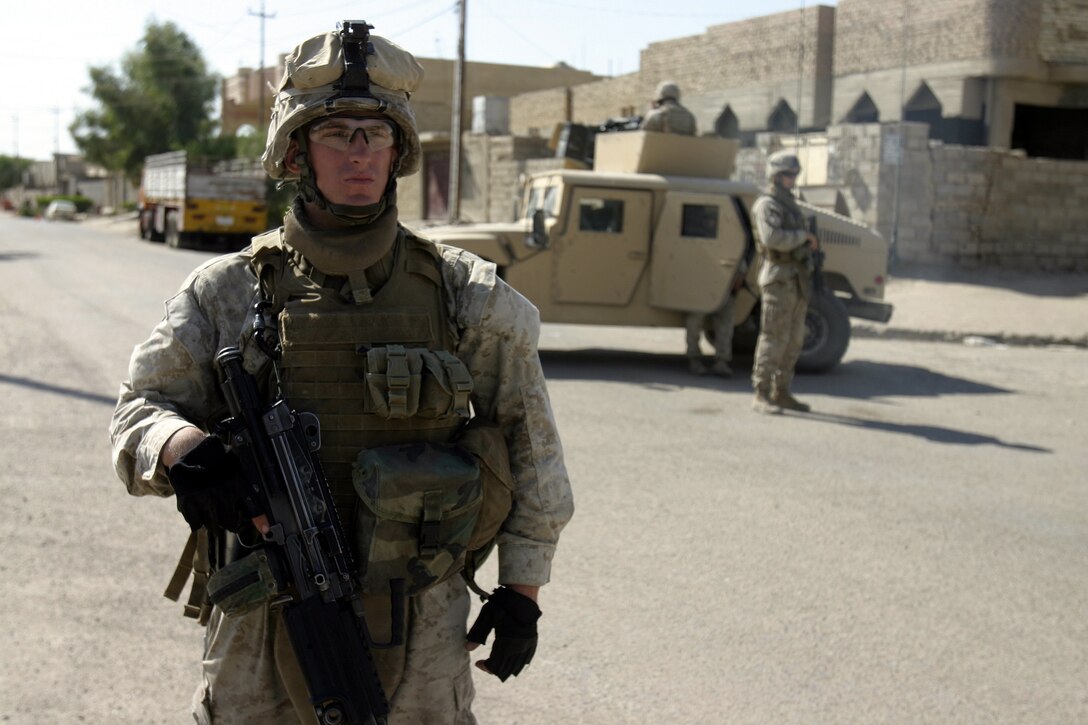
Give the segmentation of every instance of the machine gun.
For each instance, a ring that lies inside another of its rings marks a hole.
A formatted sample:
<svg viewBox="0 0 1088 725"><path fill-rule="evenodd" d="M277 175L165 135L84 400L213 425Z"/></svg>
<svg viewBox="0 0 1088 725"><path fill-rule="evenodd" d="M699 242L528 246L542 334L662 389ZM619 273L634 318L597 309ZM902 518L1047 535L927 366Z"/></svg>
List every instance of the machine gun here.
<svg viewBox="0 0 1088 725"><path fill-rule="evenodd" d="M240 349L228 346L216 354L215 363L232 417L220 427L241 464L251 496L251 509L266 516L268 527L264 534L263 551L267 553L276 591L270 606L282 608L283 621L307 685L318 722L322 725L384 725L389 708L370 650L370 640L354 575L355 564L327 482L315 453L320 448L320 429L316 415L295 413L281 397L266 408L253 375L244 369Z"/></svg>

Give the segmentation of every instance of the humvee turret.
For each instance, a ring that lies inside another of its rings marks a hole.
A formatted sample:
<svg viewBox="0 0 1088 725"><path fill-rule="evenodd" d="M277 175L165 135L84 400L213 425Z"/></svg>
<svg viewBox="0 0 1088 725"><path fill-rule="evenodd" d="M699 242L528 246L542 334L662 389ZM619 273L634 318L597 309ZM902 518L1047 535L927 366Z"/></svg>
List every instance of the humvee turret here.
<svg viewBox="0 0 1088 725"><path fill-rule="evenodd" d="M534 174L525 182L518 220L510 223L463 224L428 228L425 234L433 240L466 249L496 263L500 276L539 307L542 322L683 328L687 312L712 312L721 306L738 270L745 270L734 306L735 345L752 347L759 325L758 250L749 211L759 192L754 185L729 180L738 146L735 140L634 131L597 134L593 169L560 169ZM880 235L849 218L801 203L814 220L824 257L822 281L808 308L806 341L797 368L811 372L829 370L842 359L850 338L849 316L887 322L892 308L883 301L889 247Z"/></svg>

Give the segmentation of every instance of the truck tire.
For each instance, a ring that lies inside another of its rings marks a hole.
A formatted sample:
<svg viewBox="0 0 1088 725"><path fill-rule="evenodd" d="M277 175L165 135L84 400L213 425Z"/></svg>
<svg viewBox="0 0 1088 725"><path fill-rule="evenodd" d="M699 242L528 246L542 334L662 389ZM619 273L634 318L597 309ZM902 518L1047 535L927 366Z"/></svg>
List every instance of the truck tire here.
<svg viewBox="0 0 1088 725"><path fill-rule="evenodd" d="M166 218L165 223L165 231L164 235L167 246L177 249L188 247L186 236L178 230L177 218L175 213L169 213Z"/></svg>
<svg viewBox="0 0 1088 725"><path fill-rule="evenodd" d="M806 333L803 349L797 364L797 370L804 372L825 372L836 366L841 360L845 353L849 343L851 330L848 314L845 305L829 290L825 289L819 293L814 293L810 300L806 316Z"/></svg>
<svg viewBox="0 0 1088 725"><path fill-rule="evenodd" d="M151 233L149 223L149 214L145 211L141 211L138 216L138 234L140 238L146 241L150 241Z"/></svg>

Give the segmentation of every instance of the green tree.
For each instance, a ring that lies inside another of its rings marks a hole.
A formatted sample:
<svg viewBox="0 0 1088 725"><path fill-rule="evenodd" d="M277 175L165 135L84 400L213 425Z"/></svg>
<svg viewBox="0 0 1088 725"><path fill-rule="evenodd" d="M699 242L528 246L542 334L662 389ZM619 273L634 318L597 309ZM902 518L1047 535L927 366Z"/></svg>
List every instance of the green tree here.
<svg viewBox="0 0 1088 725"><path fill-rule="evenodd" d="M0 155L0 191L8 189L20 185L22 178L22 174L31 164L31 160L15 157Z"/></svg>
<svg viewBox="0 0 1088 725"><path fill-rule="evenodd" d="M136 184L146 155L210 142L216 128L212 115L219 77L209 72L198 46L174 24L150 22L137 48L123 55L119 73L109 66L89 67L91 85L87 90L98 103L98 107L79 114L68 130L87 160L109 169L123 171Z"/></svg>

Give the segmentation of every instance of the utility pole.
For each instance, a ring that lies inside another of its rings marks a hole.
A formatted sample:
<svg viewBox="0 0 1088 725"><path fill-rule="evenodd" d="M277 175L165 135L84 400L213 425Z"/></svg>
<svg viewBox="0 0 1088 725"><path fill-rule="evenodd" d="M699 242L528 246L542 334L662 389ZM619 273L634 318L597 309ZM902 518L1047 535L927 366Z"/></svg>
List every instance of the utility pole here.
<svg viewBox="0 0 1088 725"><path fill-rule="evenodd" d="M275 18L275 13L269 14L265 13L265 4L262 0L260 12L248 11L249 14L260 18L260 57L258 75L259 97L259 104L257 110L257 121L258 139L263 139L265 135L265 119L268 114L264 99L266 82L265 83L264 64L265 36L265 20Z"/></svg>
<svg viewBox="0 0 1088 725"><path fill-rule="evenodd" d="M800 16L799 41L798 46L799 50L798 65L797 100L797 106L795 128L795 140L798 150L800 149L800 131L803 100L804 51L805 35L805 26L804 22L805 2L801 0L799 18Z"/></svg>
<svg viewBox="0 0 1088 725"><path fill-rule="evenodd" d="M901 52L900 101L897 137L896 160L893 201L891 238L889 249L889 263L894 264L898 261L899 253L899 222L902 168L905 156L904 129L906 78L906 70L910 37L909 8L909 0L903 0L901 18Z"/></svg>
<svg viewBox="0 0 1088 725"><path fill-rule="evenodd" d="M464 101L465 30L466 26L466 0L458 0L457 4L459 16L459 31L457 57L455 68L453 95L453 110L451 122L451 141L448 209L450 222L457 222L460 217L460 191L459 186L462 151L461 144L461 132Z"/></svg>

